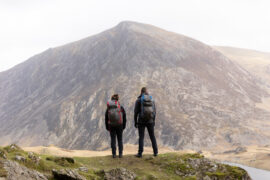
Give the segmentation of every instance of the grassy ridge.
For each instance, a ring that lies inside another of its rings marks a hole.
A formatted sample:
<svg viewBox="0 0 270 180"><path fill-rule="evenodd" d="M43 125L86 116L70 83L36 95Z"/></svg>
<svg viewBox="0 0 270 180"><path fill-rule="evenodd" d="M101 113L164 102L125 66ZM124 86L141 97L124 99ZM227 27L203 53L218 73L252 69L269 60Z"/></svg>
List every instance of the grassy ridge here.
<svg viewBox="0 0 270 180"><path fill-rule="evenodd" d="M8 146L0 149L0 152L6 153L7 159L18 161L18 163L27 167L38 171L49 176L53 179L52 173L52 169L60 170L65 168L76 169L83 166L88 168L88 172L77 171L82 175L88 179L104 179L105 172L114 168L125 168L133 172L137 175L136 180L150 179L148 180L157 179L198 179L201 177L209 176L211 178L224 179L228 178L235 179L241 179L247 175L246 171L237 167L215 163L206 159L201 154L188 154L170 153L162 154L157 157L154 157L150 155L146 155L141 158L137 158L131 155L124 156L122 159L117 158L113 160L111 156L95 157L81 157L67 158L44 155L32 154L32 156L40 157L38 163L28 156L29 154L16 146L14 147ZM0 163L0 176L6 176L6 173ZM24 157L23 161L16 160L17 155ZM210 169L216 167L215 171ZM2 162L4 157L0 157Z"/></svg>

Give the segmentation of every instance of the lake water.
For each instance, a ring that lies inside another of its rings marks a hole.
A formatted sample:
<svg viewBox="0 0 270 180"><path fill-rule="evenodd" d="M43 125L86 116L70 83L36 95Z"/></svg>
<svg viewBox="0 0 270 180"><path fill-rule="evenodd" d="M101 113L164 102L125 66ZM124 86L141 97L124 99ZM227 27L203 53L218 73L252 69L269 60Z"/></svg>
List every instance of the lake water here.
<svg viewBox="0 0 270 180"><path fill-rule="evenodd" d="M225 164L236 166L240 167L246 170L252 179L253 180L270 180L270 171L259 169L251 167L250 167L243 165L240 164L227 162L222 162Z"/></svg>

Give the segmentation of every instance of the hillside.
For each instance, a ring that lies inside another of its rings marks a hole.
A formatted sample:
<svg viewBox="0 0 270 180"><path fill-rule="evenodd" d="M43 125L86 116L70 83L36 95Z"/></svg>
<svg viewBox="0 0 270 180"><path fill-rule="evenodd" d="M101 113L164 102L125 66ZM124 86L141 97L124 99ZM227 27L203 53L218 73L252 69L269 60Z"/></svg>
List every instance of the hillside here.
<svg viewBox="0 0 270 180"><path fill-rule="evenodd" d="M32 153L27 153L14 144L0 149L0 178L2 177L13 180L17 178L30 180L35 179L39 180L54 179L69 179L78 180L93 179L97 180L105 179L110 180L117 179L130 180L137 179L135 180L171 179L184 179L189 180L194 179L218 179L222 180L229 179L234 179L249 180L251 179L246 171L240 168L232 166L217 163L209 160L198 154L190 154L172 153L162 154L157 157L153 157L152 155L147 155L142 158L137 158L131 155L125 156L121 159L112 159L112 156L94 157L89 158L83 157L74 157L74 158L47 156L49 155L40 155Z"/></svg>
<svg viewBox="0 0 270 180"><path fill-rule="evenodd" d="M262 52L248 49L244 49L231 47L215 46L216 49L235 62L239 64L257 78L259 84L265 88L266 88L269 93L270 91L270 53L268 52ZM263 98L261 103L257 103L256 106L267 111L270 111L270 99L268 96L267 98Z"/></svg>
<svg viewBox="0 0 270 180"><path fill-rule="evenodd" d="M214 47L226 56L235 62L239 64L244 68L246 69L254 75L259 79L261 83L265 84L266 86L270 88L270 83L269 85L270 79L270 53L268 52L263 52L247 49L236 48L232 47L214 46Z"/></svg>
<svg viewBox="0 0 270 180"><path fill-rule="evenodd" d="M270 144L270 134L269 113L263 109L257 108L256 104L261 103L263 98L270 95L256 81L256 77L213 48L196 40L149 25L132 22L122 22L116 26L99 34L62 46L49 49L35 56L7 71L0 73L0 144L5 145L12 143L16 143L23 146L34 146L55 144L60 147L72 149L81 149L102 150L109 147L109 135L104 126L104 114L108 98L114 93L120 93L120 102L126 109L128 116L127 128L124 132L124 143L137 144L137 132L133 124L133 106L142 86L147 86L156 101L158 111L157 115L156 134L159 145L177 149L200 149L221 146L229 147L235 144ZM150 144L147 138L146 145Z"/></svg>

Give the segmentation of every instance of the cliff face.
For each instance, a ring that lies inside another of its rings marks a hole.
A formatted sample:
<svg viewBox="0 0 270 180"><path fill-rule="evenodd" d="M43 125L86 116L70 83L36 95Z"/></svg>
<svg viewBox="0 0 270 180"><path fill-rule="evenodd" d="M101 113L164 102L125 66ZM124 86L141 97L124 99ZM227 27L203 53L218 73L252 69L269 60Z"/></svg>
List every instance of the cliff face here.
<svg viewBox="0 0 270 180"><path fill-rule="evenodd" d="M124 132L124 143L137 143L136 130L133 126L133 112L134 104L142 86L147 86L156 101L158 113L156 127L156 133L159 144L177 149L186 148L205 148L220 145L260 143L269 143L270 133L269 116L265 110L255 108L255 104L260 102L262 97L268 95L261 87L257 86L254 78L251 74L211 47L193 39L148 25L132 22L123 22L115 27L99 34L70 44L48 50L7 71L0 73L0 144L7 144L13 142L26 146L55 144L62 147L80 149L102 149L108 147L109 138L104 126L104 114L106 107L106 102L113 93L119 93L121 103L126 109L128 116L127 128Z"/></svg>

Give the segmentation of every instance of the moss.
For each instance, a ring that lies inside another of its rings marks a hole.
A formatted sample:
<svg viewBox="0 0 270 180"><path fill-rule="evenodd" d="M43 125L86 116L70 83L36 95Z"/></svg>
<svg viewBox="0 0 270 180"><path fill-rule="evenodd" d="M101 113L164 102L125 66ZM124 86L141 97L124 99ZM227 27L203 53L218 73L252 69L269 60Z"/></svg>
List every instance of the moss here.
<svg viewBox="0 0 270 180"><path fill-rule="evenodd" d="M48 161L52 161L61 166L66 167L71 167L75 165L75 160L73 158L67 157L46 157L47 162Z"/></svg>
<svg viewBox="0 0 270 180"><path fill-rule="evenodd" d="M3 148L6 152L10 153L11 152L22 152L23 151L20 147L15 144L12 144Z"/></svg>
<svg viewBox="0 0 270 180"><path fill-rule="evenodd" d="M241 180L242 178L243 177L248 173L243 169L239 167L227 165L225 165L226 168L231 177L234 177L232 178Z"/></svg>
<svg viewBox="0 0 270 180"><path fill-rule="evenodd" d="M206 172L205 174L209 176L210 177L215 177L219 179L225 178L228 174L221 172Z"/></svg>
<svg viewBox="0 0 270 180"><path fill-rule="evenodd" d="M83 172L79 171L79 174L85 177L90 180L103 180L104 178L104 173L98 174L100 173L96 174L93 170L91 170L87 172Z"/></svg>
<svg viewBox="0 0 270 180"><path fill-rule="evenodd" d="M196 176L188 176L190 177L185 177L184 180L197 180Z"/></svg>

